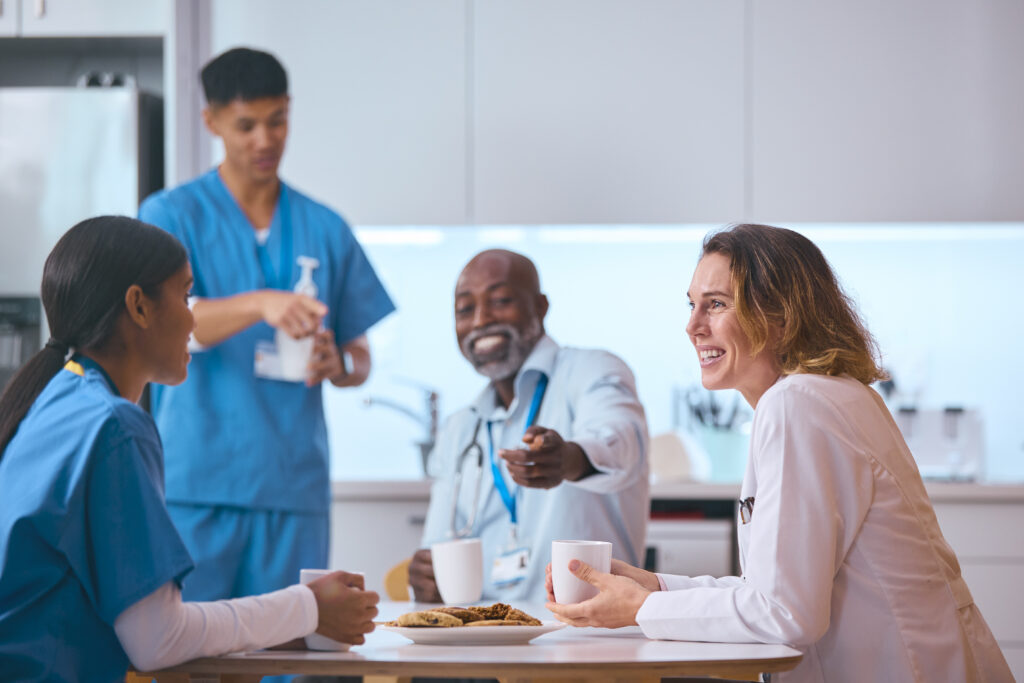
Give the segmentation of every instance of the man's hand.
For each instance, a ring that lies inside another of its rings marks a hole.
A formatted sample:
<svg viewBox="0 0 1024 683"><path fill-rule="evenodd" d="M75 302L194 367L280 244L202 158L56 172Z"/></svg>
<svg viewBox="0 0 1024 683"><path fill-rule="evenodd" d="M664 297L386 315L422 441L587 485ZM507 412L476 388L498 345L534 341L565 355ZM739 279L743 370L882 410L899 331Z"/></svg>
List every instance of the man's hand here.
<svg viewBox="0 0 1024 683"><path fill-rule="evenodd" d="M315 595L318 608L318 624L316 632L329 638L345 643L357 645L365 642L364 634L374 630L373 618L378 614L377 605L379 598L377 593L364 590L364 581L361 575L338 571L306 584Z"/></svg>
<svg viewBox="0 0 1024 683"><path fill-rule="evenodd" d="M508 462L508 469L515 482L525 487L549 489L557 486L564 480L577 481L595 472L595 469L580 446L574 442L566 442L556 431L538 426L528 428L522 439L528 445L528 449L501 449L498 454Z"/></svg>
<svg viewBox="0 0 1024 683"><path fill-rule="evenodd" d="M424 548L416 551L411 560L409 567L409 585L413 588L415 602L438 603L442 602L436 583L432 562L431 549Z"/></svg>
<svg viewBox="0 0 1024 683"><path fill-rule="evenodd" d="M318 300L302 294L277 290L260 290L260 309L263 320L273 327L282 330L295 339L299 339L316 333L323 318L327 313L327 306Z"/></svg>
<svg viewBox="0 0 1024 683"><path fill-rule="evenodd" d="M344 365L339 348L335 343L333 330L323 330L316 333L306 381L306 385L312 387L326 380L340 379L345 373Z"/></svg>
<svg viewBox="0 0 1024 683"><path fill-rule="evenodd" d="M636 615L650 592L634 580L625 576L602 573L577 559L569 562L569 568L575 576L598 588L598 595L581 603L563 605L550 601L545 605L559 620L574 626L594 626L610 628L632 625L636 625Z"/></svg>

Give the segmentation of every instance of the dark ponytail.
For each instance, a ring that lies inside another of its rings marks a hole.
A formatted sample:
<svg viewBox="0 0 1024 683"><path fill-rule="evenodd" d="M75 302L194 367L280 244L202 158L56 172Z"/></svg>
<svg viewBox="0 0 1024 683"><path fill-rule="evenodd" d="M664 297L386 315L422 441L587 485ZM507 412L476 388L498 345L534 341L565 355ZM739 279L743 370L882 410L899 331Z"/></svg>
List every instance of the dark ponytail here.
<svg viewBox="0 0 1024 683"><path fill-rule="evenodd" d="M46 260L43 273L41 297L52 336L45 346L28 361L11 380L0 399L0 457L39 394L62 367L70 349L85 351L101 348L109 341L124 310L126 291L136 284L151 298L157 298L161 284L186 265L187 255L181 244L167 232L134 219L120 216L102 216L83 221L71 228L58 242Z"/></svg>

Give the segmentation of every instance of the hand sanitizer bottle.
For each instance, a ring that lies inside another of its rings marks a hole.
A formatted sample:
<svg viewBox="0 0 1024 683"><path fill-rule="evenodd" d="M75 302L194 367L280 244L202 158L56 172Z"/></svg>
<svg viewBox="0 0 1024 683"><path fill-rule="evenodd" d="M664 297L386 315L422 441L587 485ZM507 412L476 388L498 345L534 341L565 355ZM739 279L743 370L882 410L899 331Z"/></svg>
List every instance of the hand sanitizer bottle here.
<svg viewBox="0 0 1024 683"><path fill-rule="evenodd" d="M300 339L295 339L283 330L279 329L276 332L276 344L280 360L281 378L287 381L301 382L306 380L314 343L314 336L311 334ZM317 298L318 290L312 278L312 271L319 266L318 259L306 256L298 256L297 263L302 270L300 277L293 291L313 298Z"/></svg>

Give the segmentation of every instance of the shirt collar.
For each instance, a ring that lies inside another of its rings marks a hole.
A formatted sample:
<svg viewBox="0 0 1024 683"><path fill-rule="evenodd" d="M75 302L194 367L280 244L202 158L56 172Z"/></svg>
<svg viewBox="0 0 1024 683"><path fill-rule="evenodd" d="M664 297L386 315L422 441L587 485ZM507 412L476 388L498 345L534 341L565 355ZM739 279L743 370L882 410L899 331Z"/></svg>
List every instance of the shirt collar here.
<svg viewBox="0 0 1024 683"><path fill-rule="evenodd" d="M64 369L85 378L85 372L92 371L98 374L101 379L107 386L111 393L120 398L119 390L110 376L102 366L92 359L81 354L76 354L65 364Z"/></svg>
<svg viewBox="0 0 1024 683"><path fill-rule="evenodd" d="M540 376L544 375L550 378L553 373L556 357L560 347L554 340L545 334L537 342L519 370L514 381L515 395L507 411L497 400L496 392L492 382L485 387L471 404L472 410L485 419L505 419L519 411L520 396L526 395L528 399Z"/></svg>

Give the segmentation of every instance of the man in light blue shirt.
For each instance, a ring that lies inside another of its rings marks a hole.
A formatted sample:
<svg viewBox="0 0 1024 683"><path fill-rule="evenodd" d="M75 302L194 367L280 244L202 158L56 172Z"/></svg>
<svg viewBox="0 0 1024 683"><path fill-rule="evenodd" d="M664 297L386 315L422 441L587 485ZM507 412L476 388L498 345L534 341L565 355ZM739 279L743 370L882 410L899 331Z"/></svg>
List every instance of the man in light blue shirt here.
<svg viewBox="0 0 1024 683"><path fill-rule="evenodd" d="M238 47L216 57L203 68L202 78L208 106L203 113L206 126L224 142L224 162L190 182L145 199L139 217L170 232L185 245L194 276L195 351L187 381L176 387L154 387L151 406L166 453L166 497L170 513L197 566L182 588L185 600L217 600L270 592L299 581L299 568L327 567L330 501L327 440L321 386L326 381L342 388L364 382L372 365L365 331L395 308L348 225L338 214L281 181L277 175L288 132L290 98L285 70L272 54ZM313 340L304 381L282 376L276 345L282 335ZM292 291L301 274L296 260L304 256L319 262L312 275L317 297Z"/></svg>
<svg viewBox="0 0 1024 683"><path fill-rule="evenodd" d="M553 540L601 540L613 543L613 556L638 565L642 560L649 505L647 425L631 371L618 357L604 351L561 347L543 332L548 300L540 290L537 269L529 259L513 252L491 249L475 256L460 274L455 291L456 334L461 351L479 373L492 380L474 402L445 421L430 459L431 474L435 477L423 540L410 565L410 584L418 601L440 601L433 573L429 544L457 537L480 537L484 549L484 599L543 601L544 573Z"/></svg>

